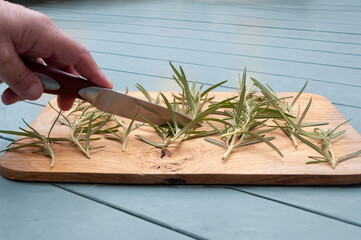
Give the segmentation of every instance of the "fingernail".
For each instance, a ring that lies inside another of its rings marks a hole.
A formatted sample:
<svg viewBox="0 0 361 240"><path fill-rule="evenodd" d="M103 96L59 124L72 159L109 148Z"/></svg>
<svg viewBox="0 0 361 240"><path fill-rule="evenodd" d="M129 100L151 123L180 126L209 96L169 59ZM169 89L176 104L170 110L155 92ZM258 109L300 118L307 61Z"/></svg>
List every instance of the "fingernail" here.
<svg viewBox="0 0 361 240"><path fill-rule="evenodd" d="M42 88L38 82L34 82L27 90L27 92L25 94L26 99L32 100L36 100L37 99L41 96L42 92Z"/></svg>

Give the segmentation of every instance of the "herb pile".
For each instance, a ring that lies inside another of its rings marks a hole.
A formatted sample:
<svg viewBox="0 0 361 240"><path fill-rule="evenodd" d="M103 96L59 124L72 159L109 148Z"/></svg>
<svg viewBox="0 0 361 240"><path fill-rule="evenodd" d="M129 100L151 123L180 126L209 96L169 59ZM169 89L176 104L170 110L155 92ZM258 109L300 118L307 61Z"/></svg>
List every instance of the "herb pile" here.
<svg viewBox="0 0 361 240"><path fill-rule="evenodd" d="M297 102L305 89L307 82L290 103L286 99L291 97L279 98L276 93L270 86L262 84L252 77L247 86L246 68L239 78L238 96L216 102L210 92L222 85L227 81L220 82L204 90L203 84L198 87L197 82L189 82L182 68L177 69L170 63L174 73L173 78L180 88L179 93L175 93L168 99L163 93L159 93L156 98L151 97L145 88L137 84L138 89L149 101L157 104L162 101L168 109L173 121L163 125L154 125L143 116L139 115L140 108L128 125L117 117L99 110L88 103L77 100L71 110L63 112L49 105L58 114L45 137L24 121L28 129L20 128L21 131L12 131L0 130L0 133L21 136L18 140L11 143L3 152L14 151L23 148L37 149L34 153L43 154L51 159L50 167L54 166L55 160L53 145L63 142L69 142L87 157L91 158L91 151L105 146L92 146L93 141L99 140L102 136L107 139L118 141L122 144L122 151L126 151L127 138L132 130L142 127L150 127L159 137L160 141L154 141L138 134L136 136L139 140L158 148L166 148L172 144L180 144L184 141L202 137L205 141L225 149L225 154L221 157L224 161L232 154L242 154L242 152L232 153L235 148L256 144L264 143L274 150L278 154L283 157L282 153L272 141L276 138L271 135L275 129L281 129L293 145L296 151L300 142L315 150L320 156L309 156L312 160L307 164L322 163L329 163L333 169L339 163L355 157L361 154L361 150L337 158L331 143L341 136L345 134L345 130L337 131L345 122L333 129L323 130L319 126L329 124L325 122L303 123L312 103L312 97L302 113ZM51 133L56 123L66 126L69 130L70 138L51 138ZM181 127L174 116L174 112L181 112L193 120L186 125ZM142 118L143 122L135 123L136 118ZM262 94L256 94L257 89ZM310 131L305 130L314 128Z"/></svg>

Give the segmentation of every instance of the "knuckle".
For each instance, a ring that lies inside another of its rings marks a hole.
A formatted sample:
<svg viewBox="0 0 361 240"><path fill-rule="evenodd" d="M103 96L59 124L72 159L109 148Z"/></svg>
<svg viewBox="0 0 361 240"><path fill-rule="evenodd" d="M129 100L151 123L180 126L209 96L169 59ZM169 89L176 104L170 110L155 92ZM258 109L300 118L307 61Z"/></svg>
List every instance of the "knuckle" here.
<svg viewBox="0 0 361 240"><path fill-rule="evenodd" d="M53 25L52 21L44 14L39 12L35 12L35 16L34 16L37 22L40 23L48 25L51 24L49 25Z"/></svg>
<svg viewBox="0 0 361 240"><path fill-rule="evenodd" d="M47 34L45 33L49 32L49 29L52 30L55 28L56 28L54 23L48 17L42 13L38 12L34 12L34 13L31 18L31 21L29 27L32 28L34 27L32 26L37 26L37 28L39 32L40 35Z"/></svg>
<svg viewBox="0 0 361 240"><path fill-rule="evenodd" d="M57 38L62 38L62 32L56 25L51 22L49 25L50 29L49 33L53 35L54 36L59 37Z"/></svg>
<svg viewBox="0 0 361 240"><path fill-rule="evenodd" d="M73 65L79 65L83 64L87 62L89 62L89 60L92 60L91 54L90 53L85 46L81 45L79 50L79 54L78 54L79 56L78 61Z"/></svg>
<svg viewBox="0 0 361 240"><path fill-rule="evenodd" d="M85 46L81 45L80 50L81 54L80 55L81 60L82 60L86 59L91 58L91 54L90 53Z"/></svg>

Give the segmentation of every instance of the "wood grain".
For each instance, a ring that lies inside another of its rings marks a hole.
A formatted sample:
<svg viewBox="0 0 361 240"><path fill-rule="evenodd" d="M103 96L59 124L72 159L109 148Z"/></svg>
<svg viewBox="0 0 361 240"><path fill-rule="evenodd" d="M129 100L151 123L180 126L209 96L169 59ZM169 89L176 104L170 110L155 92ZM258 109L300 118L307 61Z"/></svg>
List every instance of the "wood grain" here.
<svg viewBox="0 0 361 240"><path fill-rule="evenodd" d="M225 150L201 139L197 139L170 146L164 150L153 147L139 140L134 134L138 134L157 140L151 128L143 127L132 132L129 137L125 153L121 151L121 143L104 139L93 142L94 146L105 145L105 148L93 151L91 159L86 158L80 151L69 144L54 144L55 166L51 168L49 159L43 156L31 153L31 149L5 153L0 158L0 172L4 177L15 180L34 181L69 182L113 183L128 184L264 184L303 185L356 184L361 183L361 156L357 157L339 164L336 169L332 169L329 164L305 165L309 160L307 156L318 155L315 151L301 143L298 148L293 147L291 142L280 130L270 133L277 138L272 141L283 153L284 158L280 157L276 152L263 143L236 149L225 162L221 158ZM304 122L326 121L330 124L322 128L333 128L345 120L329 100L322 96L313 94L303 94L299 101L301 109L305 107L310 97L314 99L308 115ZM333 143L336 156L341 156L361 149L361 137L348 122L341 129L348 130L345 135ZM31 125L45 135L56 116L55 112L47 106ZM53 133L53 137L67 136L69 130L57 123ZM217 100L232 96L236 93L215 93ZM279 96L291 96L295 93L280 93ZM134 96L141 97L140 92L130 92Z"/></svg>

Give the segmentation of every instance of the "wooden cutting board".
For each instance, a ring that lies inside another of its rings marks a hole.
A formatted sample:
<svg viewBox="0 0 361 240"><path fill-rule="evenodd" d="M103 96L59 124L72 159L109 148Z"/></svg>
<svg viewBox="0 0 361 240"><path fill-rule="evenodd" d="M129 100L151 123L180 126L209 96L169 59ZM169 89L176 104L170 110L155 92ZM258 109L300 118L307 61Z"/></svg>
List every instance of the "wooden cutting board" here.
<svg viewBox="0 0 361 240"><path fill-rule="evenodd" d="M287 185L356 184L361 183L361 156L341 163L333 170L329 164L304 164L310 160L307 156L319 154L301 142L297 149L291 143L289 139L279 130L270 133L277 138L271 142L280 149L284 156L280 157L275 151L263 143L236 149L225 162L220 160L225 150L202 139L197 139L170 146L164 150L149 145L136 138L135 133L157 140L151 128L145 127L136 130L130 134L125 152L121 151L122 145L118 142L104 139L93 142L93 146L106 145L104 149L93 150L91 159L86 158L79 150L68 144L54 144L54 151L56 158L54 167L50 167L50 160L43 156L31 153L30 149L6 153L0 157L0 172L4 177L15 180L57 182L115 183L124 184L278 184ZM326 121L330 124L321 128L333 128L345 120L329 100L322 96L311 94L303 94L299 101L302 110L312 96L313 102L308 115L303 123ZM361 149L361 137L348 122L340 130L347 130L346 134L333 143L336 156L342 156ZM57 114L47 106L31 125L35 128L45 135ZM54 137L66 136L69 130L58 123L53 132ZM215 93L217 100L232 96L236 93ZM294 96L294 93L280 93L279 96ZM134 92L130 95L141 97L140 92Z"/></svg>

